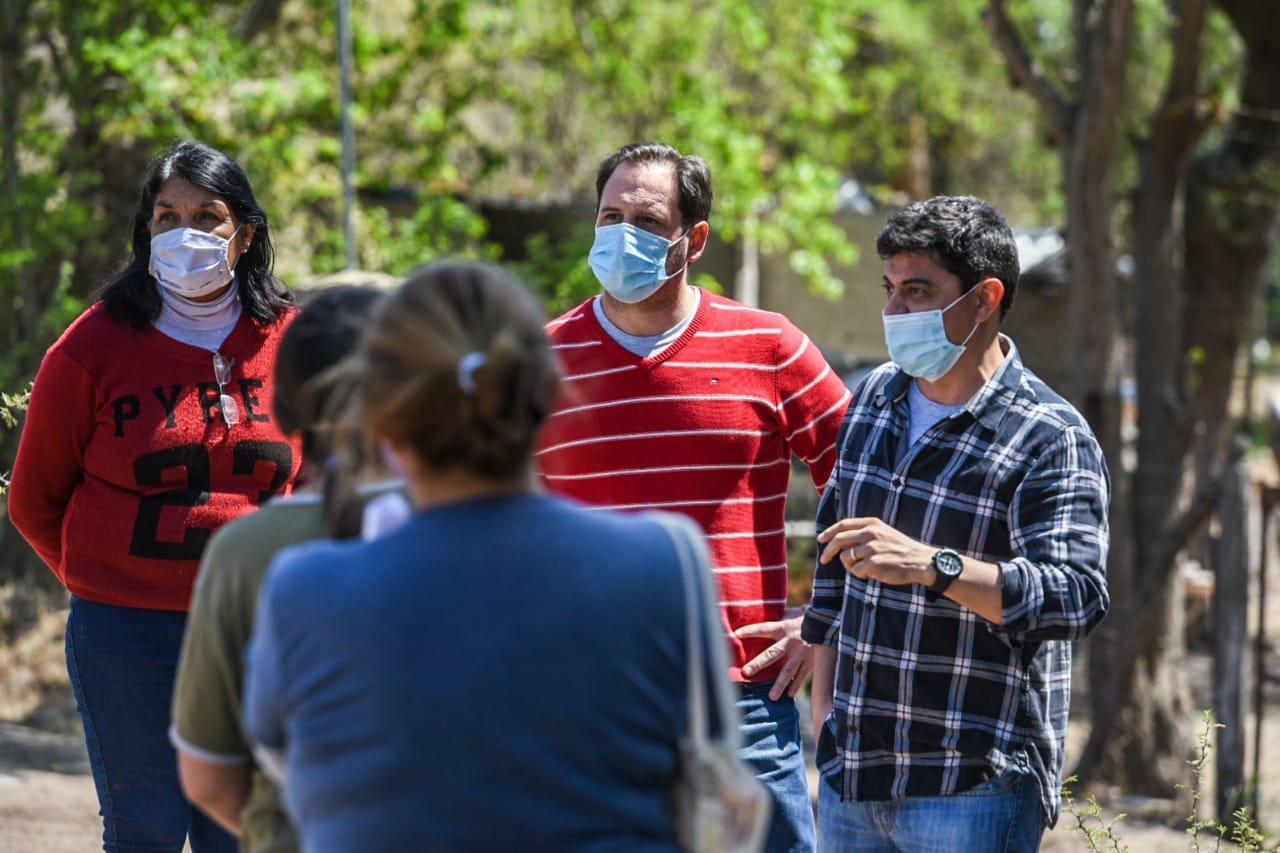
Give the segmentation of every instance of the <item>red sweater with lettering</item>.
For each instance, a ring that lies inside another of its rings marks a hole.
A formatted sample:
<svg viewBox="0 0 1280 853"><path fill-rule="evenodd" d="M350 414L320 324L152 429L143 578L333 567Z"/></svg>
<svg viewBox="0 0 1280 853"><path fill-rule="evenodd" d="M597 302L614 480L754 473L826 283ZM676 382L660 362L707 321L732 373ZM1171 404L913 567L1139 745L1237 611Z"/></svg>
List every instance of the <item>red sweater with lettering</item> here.
<svg viewBox="0 0 1280 853"><path fill-rule="evenodd" d="M812 342L781 314L753 309L704 291L689 327L674 343L651 358L641 358L622 347L599 325L591 300L548 324L548 333L565 372L564 391L541 439L537 460L548 487L593 505L625 511L659 509L687 514L704 529L715 565L724 618L729 629L783 617L788 584L785 508L792 452L808 465L815 486L824 487L835 462L837 432L851 395ZM780 664L744 679L740 668L775 641L732 638L731 679L771 682Z"/></svg>
<svg viewBox="0 0 1280 853"><path fill-rule="evenodd" d="M230 381L221 389L239 404L240 423L229 427L222 418L212 352L177 341L152 327L140 332L110 317L99 302L82 314L47 352L36 379L12 477L8 511L15 526L73 594L104 604L185 612L203 548L217 528L291 486L301 460L300 447L280 433L272 413L272 379L278 343L293 313L273 325L259 324L245 312L219 351L231 364Z"/></svg>

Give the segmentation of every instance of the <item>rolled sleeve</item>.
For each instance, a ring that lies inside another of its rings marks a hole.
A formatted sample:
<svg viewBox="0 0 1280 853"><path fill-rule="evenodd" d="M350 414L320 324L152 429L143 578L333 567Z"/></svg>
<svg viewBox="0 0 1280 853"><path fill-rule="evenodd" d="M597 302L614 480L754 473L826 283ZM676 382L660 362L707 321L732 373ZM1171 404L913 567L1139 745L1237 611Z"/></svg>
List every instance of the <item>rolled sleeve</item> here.
<svg viewBox="0 0 1280 853"><path fill-rule="evenodd" d="M1078 640L1088 635L1101 621L1109 607L1105 565L1109 543L1108 510L1110 487L1106 465L1096 440L1086 430L1067 428L1040 457L1017 490L1010 507L1010 537L1015 557L1001 563L1003 625L994 628L997 632L1032 640Z"/></svg>

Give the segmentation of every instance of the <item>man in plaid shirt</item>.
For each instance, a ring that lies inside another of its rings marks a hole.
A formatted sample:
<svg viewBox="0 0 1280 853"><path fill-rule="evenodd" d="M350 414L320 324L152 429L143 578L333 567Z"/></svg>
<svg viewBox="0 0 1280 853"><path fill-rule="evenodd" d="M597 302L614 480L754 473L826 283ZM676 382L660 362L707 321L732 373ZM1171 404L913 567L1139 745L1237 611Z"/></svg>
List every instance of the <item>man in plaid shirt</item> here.
<svg viewBox="0 0 1280 853"><path fill-rule="evenodd" d="M997 209L974 198L939 197L912 205L892 218L876 240L884 266L886 340L893 360L863 380L840 428L838 460L818 510L819 560L802 637L818 646L812 696L820 773L819 834L824 850L1034 850L1058 814L1070 684L1070 642L1086 636L1106 614L1109 478L1099 446L1083 417L1022 364L1013 342L998 329L1013 300L1019 269L1013 233Z"/></svg>

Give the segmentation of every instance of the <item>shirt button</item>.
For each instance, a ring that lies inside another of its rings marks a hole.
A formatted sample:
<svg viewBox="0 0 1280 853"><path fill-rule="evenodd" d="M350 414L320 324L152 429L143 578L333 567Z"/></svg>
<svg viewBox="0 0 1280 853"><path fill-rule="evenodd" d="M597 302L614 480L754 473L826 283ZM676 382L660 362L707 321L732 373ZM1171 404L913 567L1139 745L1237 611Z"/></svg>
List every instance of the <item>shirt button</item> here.
<svg viewBox="0 0 1280 853"><path fill-rule="evenodd" d="M874 604L870 601L866 601L864 606L866 611L870 611L874 608Z"/></svg>
<svg viewBox="0 0 1280 853"><path fill-rule="evenodd" d="M861 673L864 667L862 662L856 662L853 668L855 673Z"/></svg>
<svg viewBox="0 0 1280 853"><path fill-rule="evenodd" d="M904 479L900 476L895 475L891 482L894 488L901 488L904 484Z"/></svg>

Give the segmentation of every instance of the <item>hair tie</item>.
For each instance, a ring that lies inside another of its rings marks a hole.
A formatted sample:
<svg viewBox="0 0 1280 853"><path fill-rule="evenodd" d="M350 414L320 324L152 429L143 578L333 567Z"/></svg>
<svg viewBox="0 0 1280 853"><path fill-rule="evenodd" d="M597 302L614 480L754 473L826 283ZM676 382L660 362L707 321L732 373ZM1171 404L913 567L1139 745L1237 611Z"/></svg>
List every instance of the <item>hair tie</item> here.
<svg viewBox="0 0 1280 853"><path fill-rule="evenodd" d="M457 380L460 388L467 396L474 396L476 390L475 373L487 360L486 353L476 351L467 354L459 361L457 369Z"/></svg>

